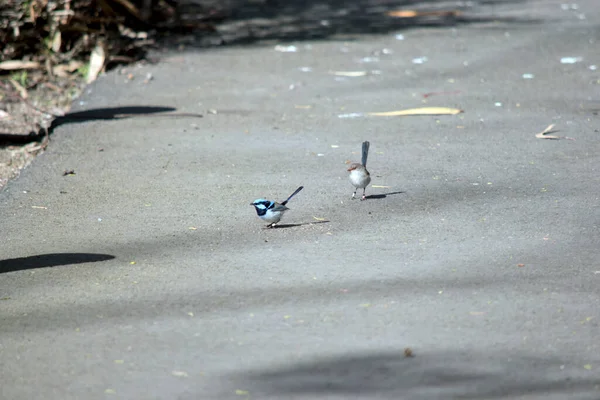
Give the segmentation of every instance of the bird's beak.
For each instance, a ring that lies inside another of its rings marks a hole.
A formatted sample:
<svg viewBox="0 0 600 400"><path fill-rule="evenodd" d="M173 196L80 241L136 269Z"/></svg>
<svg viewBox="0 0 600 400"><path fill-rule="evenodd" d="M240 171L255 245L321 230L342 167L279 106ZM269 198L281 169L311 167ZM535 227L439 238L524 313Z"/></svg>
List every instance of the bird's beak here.
<svg viewBox="0 0 600 400"><path fill-rule="evenodd" d="M355 169L355 167L350 167L352 168L348 168L347 171L351 171Z"/></svg>
<svg viewBox="0 0 600 400"><path fill-rule="evenodd" d="M249 205L253 206L254 204L253 203L249 203Z"/></svg>

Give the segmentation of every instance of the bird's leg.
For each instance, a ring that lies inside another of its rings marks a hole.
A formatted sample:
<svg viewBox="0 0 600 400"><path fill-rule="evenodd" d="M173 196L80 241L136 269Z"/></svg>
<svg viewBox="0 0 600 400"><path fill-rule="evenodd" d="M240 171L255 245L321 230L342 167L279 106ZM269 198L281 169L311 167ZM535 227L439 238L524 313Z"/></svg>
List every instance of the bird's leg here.
<svg viewBox="0 0 600 400"><path fill-rule="evenodd" d="M361 200L366 200L366 196L365 194L366 188L363 189L363 194Z"/></svg>
<svg viewBox="0 0 600 400"><path fill-rule="evenodd" d="M356 188L352 195L352 199L354 199L356 195L357 190Z"/></svg>
<svg viewBox="0 0 600 400"><path fill-rule="evenodd" d="M276 223L271 223L267 225L266 228L273 228L275 224Z"/></svg>

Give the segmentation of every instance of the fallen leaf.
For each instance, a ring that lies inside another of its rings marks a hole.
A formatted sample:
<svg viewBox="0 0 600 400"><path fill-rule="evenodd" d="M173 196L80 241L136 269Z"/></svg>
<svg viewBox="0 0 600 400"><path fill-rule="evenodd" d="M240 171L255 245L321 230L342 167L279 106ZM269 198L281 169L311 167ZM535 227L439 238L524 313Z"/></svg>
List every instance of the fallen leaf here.
<svg viewBox="0 0 600 400"><path fill-rule="evenodd" d="M11 78L9 78L10 83L14 86L15 89L19 92L19 96L24 99L27 99L28 97L28 93L25 87L24 87L15 80Z"/></svg>
<svg viewBox="0 0 600 400"><path fill-rule="evenodd" d="M526 265L521 263L516 265L518 266L516 267L523 267Z"/></svg>
<svg viewBox="0 0 600 400"><path fill-rule="evenodd" d="M354 77L358 77L365 76L367 75L367 71L330 71L330 74L337 75L335 76Z"/></svg>
<svg viewBox="0 0 600 400"><path fill-rule="evenodd" d="M455 10L443 11L445 10L437 11L427 11L405 10L395 10L387 12L387 15L396 18L411 18L428 16L429 17L456 17L461 15L460 11Z"/></svg>
<svg viewBox="0 0 600 400"><path fill-rule="evenodd" d="M86 82L88 84L94 81L103 69L105 64L106 56L106 52L102 42L99 42L96 46L91 53L90 57L88 75L87 73Z"/></svg>
<svg viewBox="0 0 600 400"><path fill-rule="evenodd" d="M404 116L427 115L456 115L465 111L458 109L454 108L440 107L423 107L425 108L420 108L401 110L397 111L383 112L379 112L367 113L367 115L374 116Z"/></svg>
<svg viewBox="0 0 600 400"><path fill-rule="evenodd" d="M124 360L117 359L119 360L114 360L114 363L117 364L124 364Z"/></svg>
<svg viewBox="0 0 600 400"><path fill-rule="evenodd" d="M390 186L375 185L371 185L372 188L390 188Z"/></svg>
<svg viewBox="0 0 600 400"><path fill-rule="evenodd" d="M32 206L32 208L37 209L48 209L48 207L42 206Z"/></svg>
<svg viewBox="0 0 600 400"><path fill-rule="evenodd" d="M586 364L585 366L584 364L584 369L589 370L593 369L592 368L592 365L590 364Z"/></svg>
<svg viewBox="0 0 600 400"><path fill-rule="evenodd" d="M404 356L408 358L413 357L414 357L414 353L413 353L412 349L407 347L407 348L404 349Z"/></svg>
<svg viewBox="0 0 600 400"><path fill-rule="evenodd" d="M105 393L108 394L114 394L116 393L114 389L109 388L105 390Z"/></svg>
<svg viewBox="0 0 600 400"><path fill-rule="evenodd" d="M412 18L417 16L419 12L412 10L396 10L394 11L390 11L387 13L389 17L390 16L398 18Z"/></svg>
<svg viewBox="0 0 600 400"><path fill-rule="evenodd" d="M0 70L13 70L32 69L36 69L41 68L40 63L33 61L8 60L10 61L6 61L0 62Z"/></svg>
<svg viewBox="0 0 600 400"><path fill-rule="evenodd" d="M536 138L543 139L549 139L556 140L560 139L560 137L555 135L548 135L548 133L551 133L556 131L554 130L555 124L551 124L545 129L541 132L535 135Z"/></svg>
<svg viewBox="0 0 600 400"><path fill-rule="evenodd" d="M239 396L245 395L249 395L249 392L245 390L236 389L235 392L236 395L241 395Z"/></svg>
<svg viewBox="0 0 600 400"><path fill-rule="evenodd" d="M74 175L75 175L75 171L73 170L66 170L63 172L63 176Z"/></svg>
<svg viewBox="0 0 600 400"><path fill-rule="evenodd" d="M327 219L313 216L314 219L318 221L324 221Z"/></svg>
<svg viewBox="0 0 600 400"><path fill-rule="evenodd" d="M183 371L179 371L175 370L170 373L174 376L179 377L187 377L189 376L187 372Z"/></svg>
<svg viewBox="0 0 600 400"><path fill-rule="evenodd" d="M58 76L61 77L65 77L69 76L69 74L74 72L76 71L83 66L83 63L79 61L72 60L67 64L60 64L53 67L52 70L53 74Z"/></svg>

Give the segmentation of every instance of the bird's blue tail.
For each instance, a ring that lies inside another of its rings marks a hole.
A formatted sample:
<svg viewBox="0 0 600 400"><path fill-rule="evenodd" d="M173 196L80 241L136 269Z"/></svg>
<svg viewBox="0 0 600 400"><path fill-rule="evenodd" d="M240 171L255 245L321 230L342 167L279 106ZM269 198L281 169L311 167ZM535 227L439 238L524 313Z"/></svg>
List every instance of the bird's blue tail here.
<svg viewBox="0 0 600 400"><path fill-rule="evenodd" d="M368 154L370 145L369 141L364 141L362 144L362 164L365 168L366 167Z"/></svg>
<svg viewBox="0 0 600 400"><path fill-rule="evenodd" d="M289 200L303 189L303 186L301 186L295 190L285 201L280 204L285 205Z"/></svg>

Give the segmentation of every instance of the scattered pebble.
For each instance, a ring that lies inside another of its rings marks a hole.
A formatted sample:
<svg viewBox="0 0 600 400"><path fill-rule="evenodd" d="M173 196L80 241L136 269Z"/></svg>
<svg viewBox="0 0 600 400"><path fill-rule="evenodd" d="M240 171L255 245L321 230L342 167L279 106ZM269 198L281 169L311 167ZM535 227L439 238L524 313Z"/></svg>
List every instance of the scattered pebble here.
<svg viewBox="0 0 600 400"><path fill-rule="evenodd" d="M296 52L298 51L297 47L292 45L286 46L280 45L276 45L274 48L275 51L284 52Z"/></svg>
<svg viewBox="0 0 600 400"><path fill-rule="evenodd" d="M380 61L378 57L363 57L363 58L359 60L362 63L367 63L378 62Z"/></svg>
<svg viewBox="0 0 600 400"><path fill-rule="evenodd" d="M580 62L584 59L581 57L562 57L559 61L563 64L574 64L578 62Z"/></svg>
<svg viewBox="0 0 600 400"><path fill-rule="evenodd" d="M523 79L532 79L534 78L534 74L528 73L526 73L522 75Z"/></svg>
<svg viewBox="0 0 600 400"><path fill-rule="evenodd" d="M572 10L578 10L579 8L578 4L573 3L571 4L564 3L560 5L561 9L565 11Z"/></svg>
<svg viewBox="0 0 600 400"><path fill-rule="evenodd" d="M396 34L395 37L396 40L404 40L405 38L406 37L402 34Z"/></svg>
<svg viewBox="0 0 600 400"><path fill-rule="evenodd" d="M360 113L349 113L347 114L340 114L339 113L338 118L356 118L361 117L364 115Z"/></svg>
<svg viewBox="0 0 600 400"><path fill-rule="evenodd" d="M425 56L421 57L414 58L412 59L412 63L417 64L424 64L429 59Z"/></svg>

